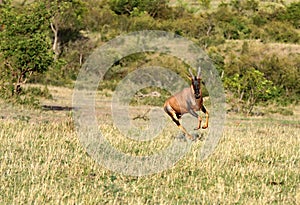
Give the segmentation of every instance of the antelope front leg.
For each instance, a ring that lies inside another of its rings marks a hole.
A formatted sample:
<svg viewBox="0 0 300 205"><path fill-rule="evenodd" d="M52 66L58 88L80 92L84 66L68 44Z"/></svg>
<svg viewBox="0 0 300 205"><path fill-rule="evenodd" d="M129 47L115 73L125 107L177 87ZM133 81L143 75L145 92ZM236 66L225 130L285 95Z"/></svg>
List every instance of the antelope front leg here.
<svg viewBox="0 0 300 205"><path fill-rule="evenodd" d="M194 130L199 130L201 127L202 118L199 116L198 117L198 125L195 129L194 127Z"/></svg>
<svg viewBox="0 0 300 205"><path fill-rule="evenodd" d="M202 117L201 119L200 115L197 114L194 110L190 109L189 112L190 114L198 119L198 125L195 129L194 127L194 130L199 130L201 127Z"/></svg>
<svg viewBox="0 0 300 205"><path fill-rule="evenodd" d="M208 127L209 115L208 111L206 110L204 106L203 105L202 110L205 114L206 116L206 120L205 125L201 128L206 129Z"/></svg>

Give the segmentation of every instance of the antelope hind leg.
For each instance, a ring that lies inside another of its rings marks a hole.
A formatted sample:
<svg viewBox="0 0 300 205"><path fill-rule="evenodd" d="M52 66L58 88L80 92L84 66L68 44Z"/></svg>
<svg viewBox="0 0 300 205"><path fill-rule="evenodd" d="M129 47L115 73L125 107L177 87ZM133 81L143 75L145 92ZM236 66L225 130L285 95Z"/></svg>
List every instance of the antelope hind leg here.
<svg viewBox="0 0 300 205"><path fill-rule="evenodd" d="M174 121L178 127L184 134L186 136L190 139L192 140L194 139L192 135L190 135L187 131L181 124L175 112L172 108L167 106L166 108L165 106L165 110L167 113L172 119Z"/></svg>
<svg viewBox="0 0 300 205"><path fill-rule="evenodd" d="M185 135L186 136L191 140L194 140L194 137L186 131L186 130L181 124L177 126L182 130L182 131Z"/></svg>
<svg viewBox="0 0 300 205"><path fill-rule="evenodd" d="M194 139L192 135L190 135L187 131L181 124L175 113L176 112L172 113L170 114L172 115L170 115L172 119L176 124L178 127L184 134L186 136L190 139L192 140Z"/></svg>

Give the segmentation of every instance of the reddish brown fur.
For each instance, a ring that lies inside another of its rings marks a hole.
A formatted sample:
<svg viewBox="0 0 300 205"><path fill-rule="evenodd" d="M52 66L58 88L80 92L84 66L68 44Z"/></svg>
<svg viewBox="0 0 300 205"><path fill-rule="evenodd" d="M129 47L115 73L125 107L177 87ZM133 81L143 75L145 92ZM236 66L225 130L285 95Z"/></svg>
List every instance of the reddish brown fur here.
<svg viewBox="0 0 300 205"><path fill-rule="evenodd" d="M201 128L201 127L201 123L202 119L196 112L202 110L206 115L206 122L204 126L202 128L205 129L208 127L208 123L209 115L207 111L203 105L203 101L201 88L200 83L201 85L200 71L198 71L198 75L196 79L191 73L192 77L190 78L192 82L192 84L190 88L186 88L182 90L182 91L167 99L164 105L164 110L184 133L186 135L191 139L193 139L193 138L180 123L179 120L183 114L188 113L198 118L198 126L194 129L197 130ZM194 87L195 82L198 86L198 95L196 100L195 94L197 93L194 88Z"/></svg>

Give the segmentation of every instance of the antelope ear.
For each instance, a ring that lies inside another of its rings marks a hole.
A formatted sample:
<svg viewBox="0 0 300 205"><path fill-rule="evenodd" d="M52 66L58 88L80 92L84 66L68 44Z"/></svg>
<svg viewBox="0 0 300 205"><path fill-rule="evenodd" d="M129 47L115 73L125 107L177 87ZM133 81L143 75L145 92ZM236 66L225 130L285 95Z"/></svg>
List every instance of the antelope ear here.
<svg viewBox="0 0 300 205"><path fill-rule="evenodd" d="M200 66L198 67L197 78L201 78L201 67Z"/></svg>

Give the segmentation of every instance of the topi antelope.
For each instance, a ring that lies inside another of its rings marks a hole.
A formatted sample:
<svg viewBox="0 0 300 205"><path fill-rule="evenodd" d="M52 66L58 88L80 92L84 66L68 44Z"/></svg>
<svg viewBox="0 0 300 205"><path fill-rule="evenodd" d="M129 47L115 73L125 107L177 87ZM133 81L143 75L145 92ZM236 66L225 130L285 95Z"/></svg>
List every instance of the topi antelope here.
<svg viewBox="0 0 300 205"><path fill-rule="evenodd" d="M190 114L198 119L198 126L193 130L197 130L201 128L201 125L202 118L195 112L202 110L206 115L206 120L205 124L202 128L205 129L208 127L208 123L209 115L206 109L203 104L202 92L201 87L201 69L199 66L196 78L192 73L190 69L189 69L191 84L190 88L185 88L180 92L174 95L167 99L164 105L164 110L189 139L194 139L186 130L181 124L179 120L182 116L182 115L186 113L190 113Z"/></svg>

